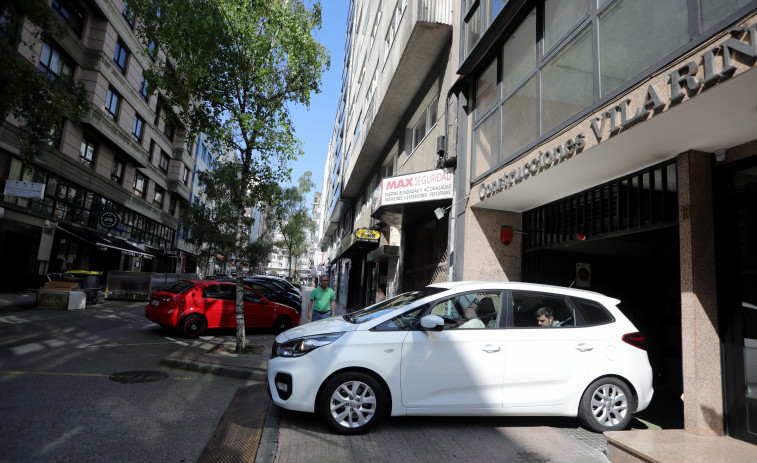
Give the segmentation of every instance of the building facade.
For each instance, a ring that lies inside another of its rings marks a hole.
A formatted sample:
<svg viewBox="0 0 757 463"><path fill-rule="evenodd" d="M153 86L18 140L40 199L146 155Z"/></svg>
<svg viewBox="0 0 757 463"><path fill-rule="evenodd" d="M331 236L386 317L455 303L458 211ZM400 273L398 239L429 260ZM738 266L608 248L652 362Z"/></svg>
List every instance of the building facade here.
<svg viewBox="0 0 757 463"><path fill-rule="evenodd" d="M687 432L705 435L728 435L757 444L757 288L754 237L757 212L752 199L757 183L757 1L552 0L461 1L459 77L454 118L458 120L456 144L449 149L457 156L455 201L462 200L455 212L453 278L467 280L510 280L582 287L617 297L624 312L649 339L649 355L655 374L655 400L651 406L667 406Z"/></svg>
<svg viewBox="0 0 757 463"><path fill-rule="evenodd" d="M397 293L405 288L447 279L448 269L447 241L448 225L446 219L439 221L432 210L451 204L451 194L410 199L408 179L425 172L436 171L438 141L446 132L444 115L445 97L456 78L458 48L453 26L456 22L452 1L396 0L372 1L351 1L348 17L341 91L325 169L322 197L323 213L319 231L321 251L326 255L326 267L340 304L348 308L356 308ZM403 181L405 199L385 195L384 180L408 175Z"/></svg>
<svg viewBox="0 0 757 463"><path fill-rule="evenodd" d="M164 104L159 93L148 95L143 73L156 53L165 58L155 44L140 43L134 31L135 19L121 0L55 0L50 6L68 26L65 37L36 42L31 49L24 44L30 37L30 24L24 24L8 42L29 64L53 78L65 73L85 84L90 108L81 121L64 121L60 142L37 157L32 173L24 172L18 157L17 123L10 118L4 122L0 138L0 178L4 184L0 224L0 288L8 290L32 287L45 273L72 270L116 270L166 272L182 271L183 264L176 245L181 200L189 200L195 157L192 140L186 139L170 108ZM40 185L40 194L32 198L13 189L18 181Z"/></svg>

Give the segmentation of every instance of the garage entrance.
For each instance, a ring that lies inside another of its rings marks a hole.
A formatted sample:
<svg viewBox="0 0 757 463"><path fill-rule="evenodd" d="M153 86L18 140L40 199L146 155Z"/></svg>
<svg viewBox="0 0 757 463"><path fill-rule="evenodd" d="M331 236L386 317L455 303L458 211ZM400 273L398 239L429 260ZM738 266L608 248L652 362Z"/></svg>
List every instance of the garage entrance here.
<svg viewBox="0 0 757 463"><path fill-rule="evenodd" d="M680 269L676 166L673 160L523 213L524 244L523 281L577 287L602 293L620 300L619 308L648 338L648 352L654 375L655 396L647 414L652 422L672 428L683 428L682 375Z"/></svg>

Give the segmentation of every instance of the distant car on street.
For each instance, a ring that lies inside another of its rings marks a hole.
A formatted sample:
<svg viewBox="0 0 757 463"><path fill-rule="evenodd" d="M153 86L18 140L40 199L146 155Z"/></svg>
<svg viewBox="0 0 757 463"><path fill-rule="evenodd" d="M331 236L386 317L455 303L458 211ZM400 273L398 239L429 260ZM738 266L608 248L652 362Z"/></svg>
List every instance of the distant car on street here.
<svg viewBox="0 0 757 463"><path fill-rule="evenodd" d="M214 280L181 280L151 294L149 303L145 306L145 317L165 328L177 328L185 337L192 338L200 336L208 329L236 327L236 284ZM274 302L253 289L245 286L243 290L244 306L244 319L246 328L270 328L277 332L281 332L299 324L300 314L291 307Z"/></svg>
<svg viewBox="0 0 757 463"><path fill-rule="evenodd" d="M277 335L268 364L268 381L273 400L281 408L319 414L331 430L344 434L364 433L379 423L385 415L510 416L576 416L583 426L597 432L625 429L635 412L645 410L653 397L652 372L646 350L646 339L616 306L620 301L595 292L553 286L506 282L450 282L430 285L421 290L405 293L353 313L312 322Z"/></svg>
<svg viewBox="0 0 757 463"><path fill-rule="evenodd" d="M283 278L270 275L251 275L250 278L264 279L268 279L284 286L289 291L301 296L301 290L287 280Z"/></svg>
<svg viewBox="0 0 757 463"><path fill-rule="evenodd" d="M275 281L267 279L245 278L243 281L245 286L250 287L272 301L291 307L299 314L301 314L302 306L302 299L300 295L291 292L282 285ZM237 279L228 278L215 281L223 281L235 283Z"/></svg>

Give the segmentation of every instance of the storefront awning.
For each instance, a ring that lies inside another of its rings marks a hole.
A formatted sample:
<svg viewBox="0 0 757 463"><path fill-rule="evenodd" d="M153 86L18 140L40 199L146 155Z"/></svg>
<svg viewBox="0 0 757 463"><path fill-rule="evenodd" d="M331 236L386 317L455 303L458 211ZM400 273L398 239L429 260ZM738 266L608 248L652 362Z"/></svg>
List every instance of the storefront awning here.
<svg viewBox="0 0 757 463"><path fill-rule="evenodd" d="M364 228L359 228L341 241L340 245L337 249L333 258L329 259L331 261L341 258L349 258L362 255L377 248L380 240L380 232L376 230Z"/></svg>
<svg viewBox="0 0 757 463"><path fill-rule="evenodd" d="M120 251L124 253L140 256L145 258L152 259L153 255L149 254L124 240L112 237L66 224L58 223L55 227L79 239L99 247L104 247Z"/></svg>

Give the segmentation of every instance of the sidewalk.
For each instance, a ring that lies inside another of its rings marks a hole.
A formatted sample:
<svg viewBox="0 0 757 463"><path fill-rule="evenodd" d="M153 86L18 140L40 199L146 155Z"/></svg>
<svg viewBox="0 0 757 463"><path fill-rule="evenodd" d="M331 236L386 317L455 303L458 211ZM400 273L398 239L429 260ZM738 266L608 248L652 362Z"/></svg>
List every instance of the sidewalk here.
<svg viewBox="0 0 757 463"><path fill-rule="evenodd" d="M259 346L263 349L253 354L236 354L221 347L231 345L228 339L197 339L166 357L161 363L165 366L258 381L255 385L241 388L230 404L198 461L202 463L221 461L240 461L260 463L270 463L275 460L279 444L279 426L280 408L271 405L267 390L267 360L270 356L270 348L275 336L271 334L247 335L247 346ZM752 463L757 461L757 447L726 436L699 436L674 429L633 430L604 433L607 440L607 457L614 463L638 462L677 463L681 461L701 462L724 461L731 463ZM32 292L0 293L0 313L34 309L36 293ZM336 316L345 314L344 307L337 305ZM301 323L308 323L306 310ZM98 310L96 305L86 308L90 310ZM111 304L118 301L105 301Z"/></svg>

